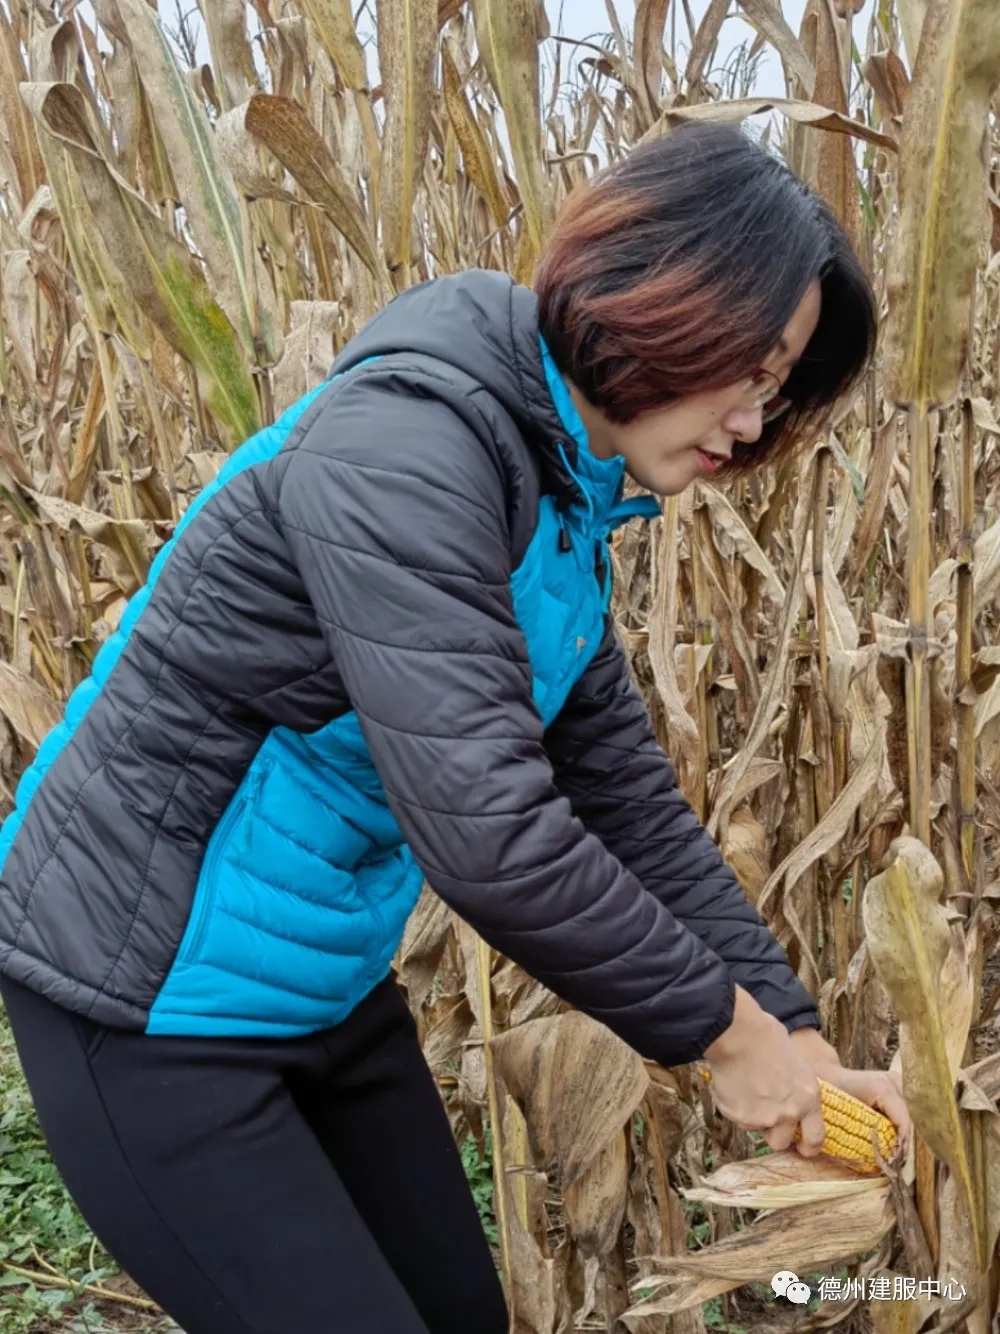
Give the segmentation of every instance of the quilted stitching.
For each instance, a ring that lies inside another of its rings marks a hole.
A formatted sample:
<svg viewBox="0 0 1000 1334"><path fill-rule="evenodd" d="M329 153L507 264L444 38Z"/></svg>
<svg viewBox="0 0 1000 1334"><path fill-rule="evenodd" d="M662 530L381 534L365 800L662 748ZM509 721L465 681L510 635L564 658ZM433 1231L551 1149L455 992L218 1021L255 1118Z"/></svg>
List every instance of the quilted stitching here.
<svg viewBox="0 0 1000 1334"><path fill-rule="evenodd" d="M347 715L311 738L273 732L234 798L234 807L250 801L239 822L217 830L220 849L210 848L196 897L211 904L209 928L203 934L195 912L180 948L177 962L150 1016L150 1032L178 1012L178 987L199 1005L198 969L205 963L215 971L231 971L235 993L245 994L243 940L233 929L234 921L269 938L260 946L258 970L261 981L283 987L289 1022L314 1023L312 1008L318 976L325 972L333 1012L348 1011L394 955L422 882L389 809L354 715ZM610 588L599 586L596 569L597 550L610 530L654 502L620 504L623 461L598 461L588 453L585 430L543 344L542 352L551 391L577 447L576 459L583 501L561 517L550 495L540 497L537 527L522 562L510 580L515 616L524 634L532 673L533 697L545 727L552 724L601 643ZM366 950L372 969L344 970L341 956L349 951L351 932L342 940L325 919L310 914L325 878L330 908L351 900L368 908L371 935ZM307 773L317 800L347 821L340 838L317 839L317 830L337 827L312 821L294 795L304 789L295 773ZM259 848L252 872L240 850L241 828ZM368 867L361 866L360 846L367 837L375 858ZM316 863L308 894L296 887L308 875L310 862ZM234 1008L224 988L211 1004ZM249 919L239 911L242 900L255 903ZM568 535L570 550L562 550L561 533ZM379 826L377 837L367 823L374 818ZM289 966L289 956L298 957L300 967ZM282 811L280 831L273 812Z"/></svg>

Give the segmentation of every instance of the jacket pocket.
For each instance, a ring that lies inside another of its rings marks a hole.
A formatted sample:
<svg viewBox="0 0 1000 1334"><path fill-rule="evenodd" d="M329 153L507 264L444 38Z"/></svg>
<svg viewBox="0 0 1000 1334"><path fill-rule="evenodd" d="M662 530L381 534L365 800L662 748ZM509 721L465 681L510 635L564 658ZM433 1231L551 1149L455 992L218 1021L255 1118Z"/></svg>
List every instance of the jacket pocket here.
<svg viewBox="0 0 1000 1334"><path fill-rule="evenodd" d="M218 895L218 889L227 855L236 839L244 855L249 854L252 847L252 829L254 813L266 775L266 764L257 759L251 767L212 834L197 883L191 915L178 954L178 962L189 963L195 961L201 949Z"/></svg>
<svg viewBox="0 0 1000 1334"><path fill-rule="evenodd" d="M88 1030L83 1034L83 1038L87 1056L91 1062L96 1058L102 1047L106 1038L111 1030L105 1025L88 1024Z"/></svg>

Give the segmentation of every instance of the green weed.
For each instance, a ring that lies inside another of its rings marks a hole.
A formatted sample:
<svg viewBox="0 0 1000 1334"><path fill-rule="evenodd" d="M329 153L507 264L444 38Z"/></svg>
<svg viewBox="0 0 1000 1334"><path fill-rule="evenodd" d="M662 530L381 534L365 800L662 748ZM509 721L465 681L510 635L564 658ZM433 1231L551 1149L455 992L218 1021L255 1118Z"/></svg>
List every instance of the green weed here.
<svg viewBox="0 0 1000 1334"><path fill-rule="evenodd" d="M484 1155L480 1156L477 1143L470 1133L461 1146L461 1159L487 1240L495 1247L499 1242L494 1210L494 1191L492 1157L492 1139L488 1126L484 1136Z"/></svg>

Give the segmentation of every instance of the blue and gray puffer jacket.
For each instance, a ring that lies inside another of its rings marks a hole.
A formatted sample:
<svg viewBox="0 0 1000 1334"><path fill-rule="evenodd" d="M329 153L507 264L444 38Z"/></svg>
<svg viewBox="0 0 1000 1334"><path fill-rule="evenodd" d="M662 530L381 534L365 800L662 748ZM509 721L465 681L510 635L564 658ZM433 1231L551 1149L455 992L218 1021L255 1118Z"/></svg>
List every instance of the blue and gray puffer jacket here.
<svg viewBox="0 0 1000 1334"><path fill-rule="evenodd" d="M812 1000L676 786L609 619L608 535L629 517L659 512L652 499L622 503L622 460L598 461L538 330L535 295L499 273L481 271L436 280L400 295L349 344L326 381L241 447L189 509L21 782L15 808L0 832L0 972L101 1023L159 1034L294 1037L338 1023L387 974L423 880L490 943L565 1000L604 1023L644 1056L666 1065L693 1059L731 1023L737 982L789 1028L819 1024Z"/></svg>

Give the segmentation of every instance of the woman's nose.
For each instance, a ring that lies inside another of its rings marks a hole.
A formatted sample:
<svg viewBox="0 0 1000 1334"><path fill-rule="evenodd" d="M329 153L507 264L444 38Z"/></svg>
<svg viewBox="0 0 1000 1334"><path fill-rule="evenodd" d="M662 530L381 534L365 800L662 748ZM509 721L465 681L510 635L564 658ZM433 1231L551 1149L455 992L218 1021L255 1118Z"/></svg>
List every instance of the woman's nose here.
<svg viewBox="0 0 1000 1334"><path fill-rule="evenodd" d="M727 414L720 423L723 429L746 444L753 444L761 437L763 426L763 411L761 407L750 409L736 409Z"/></svg>

